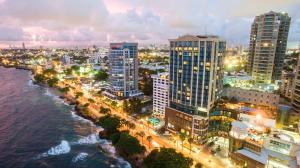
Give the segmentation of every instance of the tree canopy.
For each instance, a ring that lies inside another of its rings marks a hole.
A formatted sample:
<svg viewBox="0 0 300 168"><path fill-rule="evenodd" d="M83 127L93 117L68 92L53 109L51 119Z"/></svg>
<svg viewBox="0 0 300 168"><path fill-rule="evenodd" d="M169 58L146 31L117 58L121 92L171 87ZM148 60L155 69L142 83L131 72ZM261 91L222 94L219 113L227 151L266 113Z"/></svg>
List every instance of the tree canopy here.
<svg viewBox="0 0 300 168"><path fill-rule="evenodd" d="M107 80L109 76L107 72L100 70L95 74L94 79L97 81L103 81Z"/></svg>
<svg viewBox="0 0 300 168"><path fill-rule="evenodd" d="M121 126L121 122L120 118L114 115L106 115L104 116L99 118L98 122L96 123L105 129L109 134L118 132L118 130Z"/></svg>
<svg viewBox="0 0 300 168"><path fill-rule="evenodd" d="M147 168L167 168L165 167L172 168L189 168L192 166L193 162L194 161L190 158L186 157L181 153L176 152L176 150L172 148L159 148L161 149L156 149L152 150L150 154L144 159L144 166Z"/></svg>
<svg viewBox="0 0 300 168"><path fill-rule="evenodd" d="M124 101L123 106L123 110L128 113L140 113L142 109L142 103L140 99L136 98L131 98L133 99L126 100Z"/></svg>
<svg viewBox="0 0 300 168"><path fill-rule="evenodd" d="M145 152L145 147L140 144L138 140L134 137L128 134L130 133L126 132L121 132L119 136L119 139L115 146L116 146L116 149L121 153L125 155L129 155L142 154Z"/></svg>

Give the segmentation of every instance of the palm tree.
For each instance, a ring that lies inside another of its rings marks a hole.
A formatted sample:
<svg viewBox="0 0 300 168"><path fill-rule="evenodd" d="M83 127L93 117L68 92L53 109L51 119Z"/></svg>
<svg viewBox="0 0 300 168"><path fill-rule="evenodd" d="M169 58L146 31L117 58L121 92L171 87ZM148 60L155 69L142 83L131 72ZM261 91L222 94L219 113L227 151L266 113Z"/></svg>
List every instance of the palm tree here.
<svg viewBox="0 0 300 168"><path fill-rule="evenodd" d="M104 108L106 107L101 106L99 112L103 114L110 114L111 112L112 111L108 108Z"/></svg>
<svg viewBox="0 0 300 168"><path fill-rule="evenodd" d="M136 127L134 123L130 122L128 123L128 127L130 130L134 130Z"/></svg>
<svg viewBox="0 0 300 168"><path fill-rule="evenodd" d="M149 128L151 123L148 119L147 121L148 130L149 132Z"/></svg>
<svg viewBox="0 0 300 168"><path fill-rule="evenodd" d="M149 146L148 146L150 150L150 145L153 138L152 139L152 135L151 137L150 135L146 137L147 140L149 144Z"/></svg>
<svg viewBox="0 0 300 168"><path fill-rule="evenodd" d="M192 150L192 146L193 138L192 137L189 137L188 140L190 147L190 155Z"/></svg>
<svg viewBox="0 0 300 168"><path fill-rule="evenodd" d="M139 135L142 139L142 145L143 143L143 138L145 135L145 134L142 130L141 132L140 130Z"/></svg>
<svg viewBox="0 0 300 168"><path fill-rule="evenodd" d="M182 144L182 151L183 149L183 143L186 138L186 134L181 132L179 135L180 140L181 138Z"/></svg>

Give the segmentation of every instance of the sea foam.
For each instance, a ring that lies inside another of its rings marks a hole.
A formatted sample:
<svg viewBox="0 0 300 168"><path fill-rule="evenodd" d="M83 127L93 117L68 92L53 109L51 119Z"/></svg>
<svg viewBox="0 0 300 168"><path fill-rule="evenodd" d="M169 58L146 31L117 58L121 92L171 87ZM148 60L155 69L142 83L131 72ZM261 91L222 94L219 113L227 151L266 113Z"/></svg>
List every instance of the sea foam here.
<svg viewBox="0 0 300 168"><path fill-rule="evenodd" d="M70 145L68 141L62 140L60 144L56 146L50 148L47 152L43 153L37 157L37 159L49 156L54 156L58 155L65 154L69 153L71 150L71 149Z"/></svg>
<svg viewBox="0 0 300 168"><path fill-rule="evenodd" d="M81 138L76 142L72 143L73 146L73 144L76 145L82 145L95 144L99 142L99 138L98 138L97 134L91 134L91 135Z"/></svg>
<svg viewBox="0 0 300 168"><path fill-rule="evenodd" d="M72 159L72 162L76 163L76 162L84 160L88 155L88 153L83 152L81 153L80 153L75 157Z"/></svg>

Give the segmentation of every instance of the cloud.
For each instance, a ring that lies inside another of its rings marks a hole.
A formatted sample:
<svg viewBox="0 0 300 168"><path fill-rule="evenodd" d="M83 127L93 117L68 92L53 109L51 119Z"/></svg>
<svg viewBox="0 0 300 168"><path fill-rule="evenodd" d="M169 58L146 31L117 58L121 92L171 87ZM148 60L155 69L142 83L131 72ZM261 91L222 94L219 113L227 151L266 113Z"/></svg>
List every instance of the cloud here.
<svg viewBox="0 0 300 168"><path fill-rule="evenodd" d="M33 45L59 45L104 44L114 41L134 41L145 44L154 43L168 43L168 39L176 37L183 34L213 34L218 35L225 39L230 43L248 45L250 30L250 26L255 16L272 10L277 11L287 11L292 18L292 21L289 38L289 42L294 43L299 43L300 35L300 26L299 22L300 14L299 8L300 4L300 0L242 0L215 1L207 0L192 0L188 1L174 0L164 0L162 1L154 0L53 0L0 0L0 41L26 41Z"/></svg>
<svg viewBox="0 0 300 168"><path fill-rule="evenodd" d="M22 29L21 28L13 27L9 27L1 26L0 29L0 41L18 41L23 39L23 33L24 33Z"/></svg>

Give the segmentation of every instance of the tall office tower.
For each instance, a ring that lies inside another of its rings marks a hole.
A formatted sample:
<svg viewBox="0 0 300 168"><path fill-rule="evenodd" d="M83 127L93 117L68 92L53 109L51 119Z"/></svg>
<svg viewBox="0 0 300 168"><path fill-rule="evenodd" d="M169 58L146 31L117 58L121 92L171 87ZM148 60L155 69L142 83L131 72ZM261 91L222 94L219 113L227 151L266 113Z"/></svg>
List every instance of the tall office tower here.
<svg viewBox="0 0 300 168"><path fill-rule="evenodd" d="M138 87L138 44L136 43L127 43L123 42L125 43L112 43L110 44L109 55L109 71L110 89L111 93L119 98L125 98L137 96L141 95L141 92L139 92Z"/></svg>
<svg viewBox="0 0 300 168"><path fill-rule="evenodd" d="M163 72L165 73L160 73L156 75L152 75L153 83L153 114L158 117L160 118L164 118L165 114L165 107L167 107L169 98L168 94L169 92L169 73L167 72Z"/></svg>
<svg viewBox="0 0 300 168"><path fill-rule="evenodd" d="M248 64L246 70L253 78L257 83L271 83L276 80L280 80L282 68L286 50L288 34L291 20L287 13L277 13L272 11L265 14L260 15L255 17L254 21L251 28L250 41L249 49Z"/></svg>
<svg viewBox="0 0 300 168"><path fill-rule="evenodd" d="M217 36L196 36L186 35L178 38L170 40L170 59L169 82L169 107L166 108L165 115L166 129L173 132L184 132L200 143L205 142L208 129L208 121L209 113L215 102L219 97L221 93L223 84L222 80L223 76L223 70L222 66L223 58L223 53L225 52L226 44L225 42L220 40Z"/></svg>
<svg viewBox="0 0 300 168"><path fill-rule="evenodd" d="M299 113L300 115L300 55L299 53L298 60L298 61L296 69L296 74L294 83L293 94L293 98L292 103L293 107L292 107L294 112Z"/></svg>

